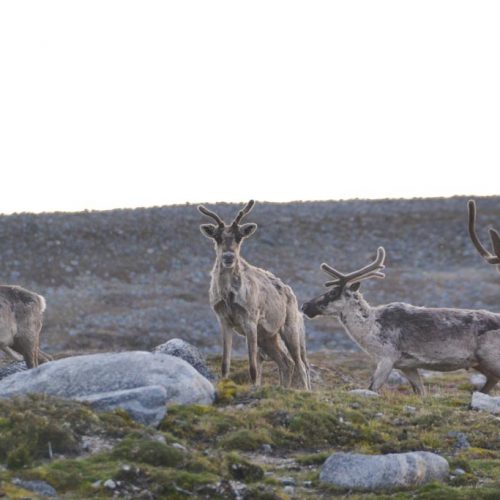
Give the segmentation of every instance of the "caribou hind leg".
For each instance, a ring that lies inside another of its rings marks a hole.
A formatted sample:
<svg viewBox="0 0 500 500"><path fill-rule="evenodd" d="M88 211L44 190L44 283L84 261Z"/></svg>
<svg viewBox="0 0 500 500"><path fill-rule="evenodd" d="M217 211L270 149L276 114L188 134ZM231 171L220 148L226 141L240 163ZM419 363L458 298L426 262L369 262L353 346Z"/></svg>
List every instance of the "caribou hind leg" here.
<svg viewBox="0 0 500 500"><path fill-rule="evenodd" d="M477 358L479 362L474 368L482 373L487 377L487 381L480 391L487 394L497 383L500 379L500 330L491 330L481 336L481 343L479 348L476 353Z"/></svg>
<svg viewBox="0 0 500 500"><path fill-rule="evenodd" d="M419 395L425 395L425 389L418 371L418 369L414 368L406 368L401 370L407 378L411 385L414 392Z"/></svg>
<svg viewBox="0 0 500 500"><path fill-rule="evenodd" d="M294 363L288 354L286 349L279 335L275 335L262 341L262 346L264 351L278 366L279 377L281 386L287 388L291 385L294 368Z"/></svg>

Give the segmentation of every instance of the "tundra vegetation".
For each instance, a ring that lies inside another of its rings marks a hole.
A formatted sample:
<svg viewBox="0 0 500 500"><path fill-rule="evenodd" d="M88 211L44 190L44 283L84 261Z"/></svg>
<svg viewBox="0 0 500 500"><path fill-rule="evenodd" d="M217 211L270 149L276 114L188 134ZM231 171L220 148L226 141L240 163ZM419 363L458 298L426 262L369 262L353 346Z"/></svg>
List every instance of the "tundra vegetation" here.
<svg viewBox="0 0 500 500"><path fill-rule="evenodd" d="M333 451L350 451L362 453L385 453L420 450L437 452L450 461L452 475L449 484L432 484L413 490L394 493L353 494L351 498L368 499L382 498L459 499L496 498L500 487L500 441L497 416L468 409L471 388L466 371L442 374L426 379L427 396L415 396L407 384L385 388L381 398L366 398L347 393L369 378L373 365L364 353L317 352L310 355L313 371L313 392L289 390L274 385L278 371L272 363L264 365L263 386L255 389L250 382L246 360L234 359L231 377L218 384L218 402L213 406L171 406L157 431L132 422L121 410L97 415L83 404L39 396L0 401L0 485L0 491L14 499L36 496L11 483L14 478L46 481L56 489L60 498L107 498L114 494L104 483L111 478L122 497L136 498L147 490L156 498L184 498L190 494L195 498L231 498L229 480L244 484L249 498L284 499L292 497L286 485L292 484L298 498L328 498L345 496L345 492L321 484L318 478L321 465ZM218 356L210 359L211 367L221 366ZM54 456L49 459L49 442Z"/></svg>

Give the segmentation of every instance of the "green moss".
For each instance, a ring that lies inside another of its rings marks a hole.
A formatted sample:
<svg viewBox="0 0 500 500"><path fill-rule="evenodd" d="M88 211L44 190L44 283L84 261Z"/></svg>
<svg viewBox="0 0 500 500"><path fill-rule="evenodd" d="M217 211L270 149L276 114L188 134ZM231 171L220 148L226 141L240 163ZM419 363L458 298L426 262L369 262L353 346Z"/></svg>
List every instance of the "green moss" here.
<svg viewBox="0 0 500 500"><path fill-rule="evenodd" d="M149 439L140 439L128 438L121 441L112 451L112 457L138 463L144 463L156 466L174 467L179 466L183 463L184 456L182 452L175 448L160 442Z"/></svg>
<svg viewBox="0 0 500 500"><path fill-rule="evenodd" d="M271 443L271 439L267 433L263 431L258 431L247 429L241 429L229 433L220 440L220 446L225 449L231 450L254 451L259 449L264 444Z"/></svg>
<svg viewBox="0 0 500 500"><path fill-rule="evenodd" d="M252 463L235 453L230 453L226 458L229 475L234 479L245 482L253 482L262 480L264 476L264 470L259 466Z"/></svg>
<svg viewBox="0 0 500 500"><path fill-rule="evenodd" d="M295 457L296 462L302 465L322 465L331 454L331 452L328 451L319 453L312 454L300 455Z"/></svg>

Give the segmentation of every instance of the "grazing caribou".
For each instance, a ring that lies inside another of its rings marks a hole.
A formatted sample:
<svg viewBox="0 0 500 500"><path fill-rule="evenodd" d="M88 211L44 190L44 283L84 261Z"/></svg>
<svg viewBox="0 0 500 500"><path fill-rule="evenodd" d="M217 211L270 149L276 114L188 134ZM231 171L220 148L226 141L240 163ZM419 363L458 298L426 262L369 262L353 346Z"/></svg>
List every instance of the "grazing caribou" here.
<svg viewBox="0 0 500 500"><path fill-rule="evenodd" d="M292 383L305 389L310 389L309 368L306 351L304 321L292 289L271 273L250 264L240 256L241 245L244 239L252 235L257 230L257 225L253 223L240 224L242 220L250 211L255 203L252 199L237 215L229 226L215 213L202 206L197 207L201 213L213 219L216 224L204 224L200 226L201 232L215 243L216 259L212 270L209 296L211 306L217 317L221 328L223 341L222 376L226 378L229 374L233 331L246 337L249 360L249 373L253 384L260 385L261 381L262 352L278 364L281 386L288 387Z"/></svg>
<svg viewBox="0 0 500 500"><path fill-rule="evenodd" d="M16 361L24 359L28 368L38 367L39 362L47 362L52 358L39 349L39 337L42 325L44 311L46 306L44 297L18 286L8 285L0 285L0 349Z"/></svg>
<svg viewBox="0 0 500 500"><path fill-rule="evenodd" d="M468 202L468 228L470 237L475 247L479 253L488 263L497 265L498 272L500 269L500 235L495 229L491 228L489 230L492 246L493 254L488 251L481 243L477 235L475 227L476 213L476 205L473 199Z"/></svg>
<svg viewBox="0 0 500 500"><path fill-rule="evenodd" d="M480 392L488 393L500 379L500 315L483 310L417 307L399 302L373 307L366 302L359 291L360 281L371 278L385 278L381 271L384 267L385 251L379 246L376 259L370 264L349 274L344 274L326 264L320 266L332 279L324 284L331 288L325 293L303 305L302 310L307 317L312 318L321 315L337 317L349 335L360 347L378 362L369 389L376 391L384 384L393 368L397 368L405 374L416 394L424 394L424 388L418 372L418 368L440 371L451 371L464 368L474 368L486 376L487 380Z"/></svg>

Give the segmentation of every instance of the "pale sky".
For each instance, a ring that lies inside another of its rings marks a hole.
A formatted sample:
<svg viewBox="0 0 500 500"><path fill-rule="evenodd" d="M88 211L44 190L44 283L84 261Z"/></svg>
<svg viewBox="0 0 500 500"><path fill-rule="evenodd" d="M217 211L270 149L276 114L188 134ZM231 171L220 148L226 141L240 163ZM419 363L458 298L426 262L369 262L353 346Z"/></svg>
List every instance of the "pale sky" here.
<svg viewBox="0 0 500 500"><path fill-rule="evenodd" d="M42 1L2 0L0 10L0 213L119 208L192 202L243 201L253 198L263 201L500 194L500 1L352 1L157 1Z"/></svg>

